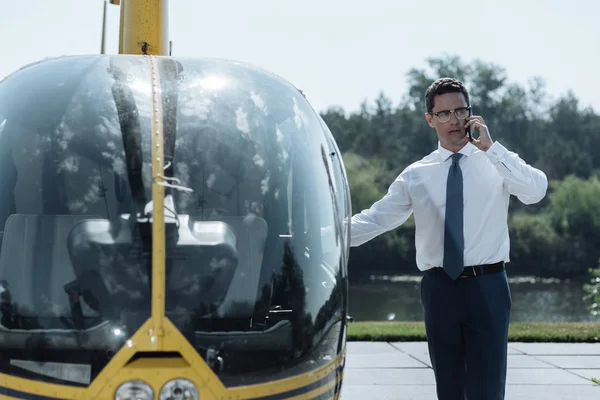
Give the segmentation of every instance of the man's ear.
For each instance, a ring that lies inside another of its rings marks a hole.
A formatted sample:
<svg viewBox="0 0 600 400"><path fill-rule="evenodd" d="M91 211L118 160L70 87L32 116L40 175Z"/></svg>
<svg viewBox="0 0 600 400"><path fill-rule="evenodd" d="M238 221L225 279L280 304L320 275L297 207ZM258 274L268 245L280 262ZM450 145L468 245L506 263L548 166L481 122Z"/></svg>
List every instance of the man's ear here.
<svg viewBox="0 0 600 400"><path fill-rule="evenodd" d="M435 128L434 127L432 120L432 116L429 113L425 113L425 117L428 123L431 128Z"/></svg>

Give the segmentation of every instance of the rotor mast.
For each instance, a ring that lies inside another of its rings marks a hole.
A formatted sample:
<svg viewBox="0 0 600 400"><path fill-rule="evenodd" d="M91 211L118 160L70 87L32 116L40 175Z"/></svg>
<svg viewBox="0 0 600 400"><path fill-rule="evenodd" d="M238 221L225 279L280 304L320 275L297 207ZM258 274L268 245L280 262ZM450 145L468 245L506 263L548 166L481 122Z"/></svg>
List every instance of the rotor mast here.
<svg viewBox="0 0 600 400"><path fill-rule="evenodd" d="M115 5L120 5L119 48L119 54L129 54L166 55L170 55L170 45L168 35L168 0L104 0Z"/></svg>

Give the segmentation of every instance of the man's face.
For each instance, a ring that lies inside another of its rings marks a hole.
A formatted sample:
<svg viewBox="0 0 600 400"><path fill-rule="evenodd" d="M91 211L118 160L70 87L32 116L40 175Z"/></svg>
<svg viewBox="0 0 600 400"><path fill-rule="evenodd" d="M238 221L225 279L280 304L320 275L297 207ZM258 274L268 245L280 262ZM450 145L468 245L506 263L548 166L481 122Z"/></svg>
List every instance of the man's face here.
<svg viewBox="0 0 600 400"><path fill-rule="evenodd" d="M436 129L441 146L451 151L456 152L469 142L468 136L465 129L466 119L458 119L456 114L451 110L457 110L456 112L460 114L459 109L464 108L468 106L465 98L462 93L456 92L434 96L434 106L432 110L432 115L426 113L426 118L430 126ZM444 111L451 111L449 114L449 120L441 123L440 118L444 121ZM441 112L439 116L435 114Z"/></svg>

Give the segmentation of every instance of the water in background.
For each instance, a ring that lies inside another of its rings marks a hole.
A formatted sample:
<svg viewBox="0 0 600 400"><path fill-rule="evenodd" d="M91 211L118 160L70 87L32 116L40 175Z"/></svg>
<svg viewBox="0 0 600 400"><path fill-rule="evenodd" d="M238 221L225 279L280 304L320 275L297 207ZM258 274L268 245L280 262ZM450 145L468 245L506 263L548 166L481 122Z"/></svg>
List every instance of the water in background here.
<svg viewBox="0 0 600 400"><path fill-rule="evenodd" d="M547 279L528 277L508 278L512 297L511 320L528 322L537 321L555 322L559 321L580 322L597 320L591 316L583 299L584 294L583 285L586 281ZM420 299L420 284L421 276L372 276L369 284L351 284L349 294L349 315L353 317L355 321L382 321L387 320L420 321L424 319Z"/></svg>

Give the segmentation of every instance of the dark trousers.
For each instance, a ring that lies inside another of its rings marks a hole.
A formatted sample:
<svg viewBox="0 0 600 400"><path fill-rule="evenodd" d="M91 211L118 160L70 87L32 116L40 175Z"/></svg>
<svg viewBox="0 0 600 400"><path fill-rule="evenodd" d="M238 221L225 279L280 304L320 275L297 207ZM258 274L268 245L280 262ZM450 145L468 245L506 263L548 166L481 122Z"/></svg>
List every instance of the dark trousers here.
<svg viewBox="0 0 600 400"><path fill-rule="evenodd" d="M505 395L508 331L511 305L512 303L506 273L502 272L483 275L470 278L459 278L454 282L441 269L436 272L430 270L425 273L421 282L421 299L424 310L426 332L431 362L435 375L438 400L503 400Z"/></svg>

